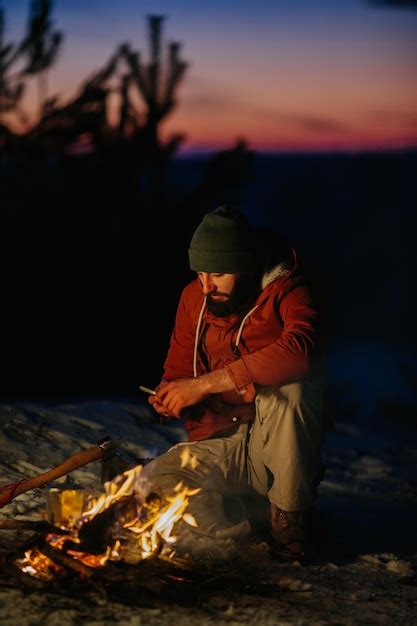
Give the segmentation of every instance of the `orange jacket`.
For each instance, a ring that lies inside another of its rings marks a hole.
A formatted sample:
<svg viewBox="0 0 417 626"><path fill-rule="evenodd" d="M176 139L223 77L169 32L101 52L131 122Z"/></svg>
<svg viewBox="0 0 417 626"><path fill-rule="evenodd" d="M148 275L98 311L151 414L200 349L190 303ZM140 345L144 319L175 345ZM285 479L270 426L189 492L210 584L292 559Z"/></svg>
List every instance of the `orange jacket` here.
<svg viewBox="0 0 417 626"><path fill-rule="evenodd" d="M164 379L188 378L225 367L235 384L235 391L212 395L200 405L187 412L184 423L190 441L199 440L230 432L236 428L241 420L253 420L255 413L254 401L256 394L256 386L272 385L281 386L304 378L310 375L314 369L318 338L318 315L309 290L303 277L297 273L296 263L291 271L284 269L284 264L280 264L263 277L263 289L248 316L231 315L222 319L211 314L204 305L205 299L197 279L189 283L183 290L177 310L175 324L171 337L169 350L164 365Z"/></svg>

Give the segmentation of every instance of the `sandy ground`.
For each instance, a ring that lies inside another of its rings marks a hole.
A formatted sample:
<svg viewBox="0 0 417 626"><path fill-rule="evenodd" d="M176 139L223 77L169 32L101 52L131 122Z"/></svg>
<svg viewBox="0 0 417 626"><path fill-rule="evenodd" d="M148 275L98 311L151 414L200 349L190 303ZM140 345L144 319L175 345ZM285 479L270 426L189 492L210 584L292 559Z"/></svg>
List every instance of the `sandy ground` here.
<svg viewBox="0 0 417 626"><path fill-rule="evenodd" d="M209 592L193 593L190 597L140 596L132 601L115 597L113 592L67 593L63 590L29 590L4 577L0 576L0 622L6 626L43 624L47 626L78 624L89 626L105 624L141 625L186 624L254 624L259 625L298 624L417 624L417 449L415 433L393 431L367 432L352 423L338 422L326 441L327 472L319 491L316 510L316 541L314 562L308 566L281 563L270 556L267 544L256 538L241 547L225 567L228 572L223 581ZM1 480L5 483L37 475L107 435L113 436L129 463L159 454L185 437L177 422L167 427L157 424L148 407L135 399L73 400L65 403L31 402L3 403L0 407ZM0 517L35 520L45 519L45 489L38 489L19 496L1 510ZM94 462L73 473L71 478L93 492L100 491L100 462ZM0 552L4 554L28 537L21 531L0 531Z"/></svg>

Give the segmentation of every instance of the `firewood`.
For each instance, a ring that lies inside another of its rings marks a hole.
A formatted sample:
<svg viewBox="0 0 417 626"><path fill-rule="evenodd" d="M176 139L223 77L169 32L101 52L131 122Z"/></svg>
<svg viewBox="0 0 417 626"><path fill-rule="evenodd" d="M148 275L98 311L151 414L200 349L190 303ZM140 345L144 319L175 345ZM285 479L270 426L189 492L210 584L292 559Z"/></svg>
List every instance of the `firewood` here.
<svg viewBox="0 0 417 626"><path fill-rule="evenodd" d="M115 528L119 529L123 524L136 518L137 514L137 506L133 495L122 498L114 503L108 508L83 524L78 533L78 537L81 542L79 549L94 554L100 554L106 551L107 546L112 544L115 533Z"/></svg>
<svg viewBox="0 0 417 626"><path fill-rule="evenodd" d="M96 568L89 567L65 553L63 550L57 549L52 546L48 543L44 541L40 541L37 548L40 552L57 564L60 565L66 569L69 569L75 572L83 579L88 579L96 573Z"/></svg>
<svg viewBox="0 0 417 626"><path fill-rule="evenodd" d="M44 534L48 534L48 533L60 535L69 535L70 531L57 527L45 521L34 521L26 520L8 519L0 520L0 530L32 530Z"/></svg>
<svg viewBox="0 0 417 626"><path fill-rule="evenodd" d="M36 578L24 572L15 564L6 560L2 560L0 563L0 587L20 587L36 590L46 590L48 587L48 581Z"/></svg>

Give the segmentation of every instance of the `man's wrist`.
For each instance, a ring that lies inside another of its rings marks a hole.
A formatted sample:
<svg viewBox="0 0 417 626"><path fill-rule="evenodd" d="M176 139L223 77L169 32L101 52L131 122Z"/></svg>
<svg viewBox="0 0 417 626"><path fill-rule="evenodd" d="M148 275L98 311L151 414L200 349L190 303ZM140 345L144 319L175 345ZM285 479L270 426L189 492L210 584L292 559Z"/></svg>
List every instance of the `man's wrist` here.
<svg viewBox="0 0 417 626"><path fill-rule="evenodd" d="M203 375L199 377L199 381L202 386L203 392L208 394L220 393L225 391L229 391L235 389L234 383L226 369L220 369Z"/></svg>

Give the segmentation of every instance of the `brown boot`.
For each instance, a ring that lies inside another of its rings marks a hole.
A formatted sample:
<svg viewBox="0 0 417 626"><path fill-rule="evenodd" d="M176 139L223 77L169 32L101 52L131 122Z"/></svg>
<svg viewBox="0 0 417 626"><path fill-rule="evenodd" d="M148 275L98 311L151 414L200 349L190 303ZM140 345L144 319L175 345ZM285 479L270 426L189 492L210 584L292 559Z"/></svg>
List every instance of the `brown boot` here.
<svg viewBox="0 0 417 626"><path fill-rule="evenodd" d="M311 508L304 511L287 512L280 509L275 505L271 503L271 531L274 542L271 550L273 555L291 561L297 560L303 563L309 562L311 555Z"/></svg>

